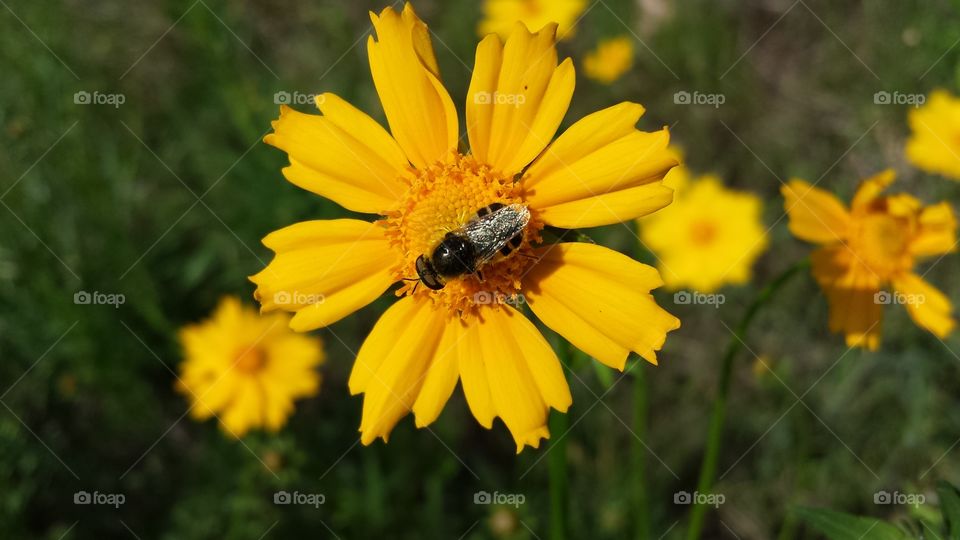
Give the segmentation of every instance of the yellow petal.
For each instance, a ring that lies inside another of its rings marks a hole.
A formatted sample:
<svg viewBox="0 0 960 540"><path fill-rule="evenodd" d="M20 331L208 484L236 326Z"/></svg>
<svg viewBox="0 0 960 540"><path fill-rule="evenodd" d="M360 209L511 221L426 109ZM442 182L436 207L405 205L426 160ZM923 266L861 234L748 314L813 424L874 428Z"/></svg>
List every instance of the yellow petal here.
<svg viewBox="0 0 960 540"><path fill-rule="evenodd" d="M513 33L502 48L498 37L492 35L485 38L477 48L475 67L467 98L467 129L473 155L480 161L489 164L504 174L512 175L521 171L549 144L567 111L575 85L575 70L570 58L559 65L555 44L556 24L548 25L536 33L530 33L522 23L516 23Z"/></svg>
<svg viewBox="0 0 960 540"><path fill-rule="evenodd" d="M905 303L909 314L917 325L944 339L951 333L955 326L955 322L951 315L952 311L952 305L949 299L939 290L914 273L910 273L894 280L893 287L906 301Z"/></svg>
<svg viewBox="0 0 960 540"><path fill-rule="evenodd" d="M497 87L503 55L503 48L500 40L496 35L492 34L483 38L476 48L474 68L468 90L466 104L466 126L472 154L482 161L488 158L491 141L491 125L495 106L487 101L493 101L492 91ZM485 99L489 94L490 100Z"/></svg>
<svg viewBox="0 0 960 540"><path fill-rule="evenodd" d="M656 351L662 347L668 332L679 327L680 321L658 306L649 291L663 284L656 270L610 249L592 244L578 243L563 243L541 248L538 252L540 259L523 280L523 293L533 312L547 325L582 350L607 365L622 370L630 351L634 351L652 363L656 363Z"/></svg>
<svg viewBox="0 0 960 540"><path fill-rule="evenodd" d="M668 148L669 134L667 129L651 133L637 131L635 126L645 109L636 103L625 102L584 117L563 133L529 168L524 178L525 196L532 208L537 209L547 224L565 228L588 227L615 223L646 215L669 204L672 199L672 190L662 185L663 176L678 163L675 153Z"/></svg>
<svg viewBox="0 0 960 540"><path fill-rule="evenodd" d="M439 79L439 71L427 27L417 16L408 2L400 15L389 6L378 15L370 13L377 38L370 36L368 40L368 56L374 82L393 135L411 163L420 169L440 160L446 160L457 147L459 137L457 114L452 101Z"/></svg>
<svg viewBox="0 0 960 540"><path fill-rule="evenodd" d="M803 180L793 179L780 189L785 199L785 210L789 216L789 229L796 238L815 243L832 243L845 239L849 228L850 216L842 203L834 196L828 192L812 186Z"/></svg>
<svg viewBox="0 0 960 540"><path fill-rule="evenodd" d="M222 428L232 436L241 437L252 427L262 425L261 417L262 403L262 394L255 380L251 378L242 378L233 390L233 400L219 416Z"/></svg>
<svg viewBox="0 0 960 540"><path fill-rule="evenodd" d="M865 210L867 206L871 203L895 180L895 172L891 169L887 169L863 181L855 194L851 204L851 209L855 212Z"/></svg>
<svg viewBox="0 0 960 540"><path fill-rule="evenodd" d="M470 324L461 329L462 334L458 339L458 355L460 376L465 397L472 414L483 427L490 429L496 414L490 391L490 384L487 378L486 362L480 346L484 338L481 334L481 324Z"/></svg>
<svg viewBox="0 0 960 540"><path fill-rule="evenodd" d="M840 273L841 261L844 256L841 251L835 251L829 268L818 268L818 258L813 259L814 272L823 287L829 306L829 327L832 332L844 334L849 347L860 346L872 351L878 349L880 343L883 302L877 300L880 293L880 279L868 271L855 265L851 266L841 275L832 281L826 276Z"/></svg>
<svg viewBox="0 0 960 540"><path fill-rule="evenodd" d="M934 256L954 252L957 248L957 240L956 236L957 222L950 204L946 202L941 203L923 208L918 217L919 230L911 245L910 250L915 256Z"/></svg>
<svg viewBox="0 0 960 540"><path fill-rule="evenodd" d="M447 327L444 320L446 313L438 309L428 300L418 299L408 296L398 301L386 311L367 337L357 357L351 376L349 384L352 393L363 392L364 398L361 425L361 442L365 445L380 437L386 441L395 424L410 411L418 396L426 378L428 369L437 353Z"/></svg>
<svg viewBox="0 0 960 540"><path fill-rule="evenodd" d="M623 222L652 213L669 205L673 199L673 190L657 182L548 207L539 211L539 216L549 225L570 229L595 227Z"/></svg>
<svg viewBox="0 0 960 540"><path fill-rule="evenodd" d="M458 317L449 317L445 323L446 327L428 368L423 385L412 408L414 414L417 427L423 427L432 423L439 415L455 389L459 376L459 341L463 334L462 323Z"/></svg>
<svg viewBox="0 0 960 540"><path fill-rule="evenodd" d="M485 310L480 320L473 323L479 326L480 345L486 369L492 403L497 415L502 419L514 437L518 454L526 444L537 449L541 438L550 437L546 425L550 406L565 412L572 401L559 361L551 348L529 320L511 308Z"/></svg>
<svg viewBox="0 0 960 540"><path fill-rule="evenodd" d="M397 200L404 194L407 186L398 179L407 165L407 160L394 140L376 121L333 94L324 94L317 99L324 116L304 114L283 105L279 119L273 122L274 133L267 135L264 141L287 152L291 165L283 170L285 176L291 183L334 201L350 210L367 213L384 213L395 206Z"/></svg>
<svg viewBox="0 0 960 540"><path fill-rule="evenodd" d="M960 141L958 127L960 123L960 100L943 89L935 89L929 94L929 98L924 106L910 109L907 117L912 133L905 146L906 156L913 165L926 171L940 174L955 180L960 179Z"/></svg>
<svg viewBox="0 0 960 540"><path fill-rule="evenodd" d="M277 254L266 268L250 278L257 286L255 296L261 302L263 312L278 309L297 312L289 324L294 330L305 331L332 324L374 300L394 282L393 269L398 263L400 257L390 245L380 226L359 220L344 219L301 222L274 232L264 238L263 243Z"/></svg>

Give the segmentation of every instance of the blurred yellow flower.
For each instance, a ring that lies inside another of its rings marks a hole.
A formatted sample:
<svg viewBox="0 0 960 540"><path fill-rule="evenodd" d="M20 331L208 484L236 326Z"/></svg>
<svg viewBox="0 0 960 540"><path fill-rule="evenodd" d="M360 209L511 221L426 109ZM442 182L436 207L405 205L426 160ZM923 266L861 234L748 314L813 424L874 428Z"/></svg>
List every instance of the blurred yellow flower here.
<svg viewBox="0 0 960 540"><path fill-rule="evenodd" d="M282 427L293 410L295 399L311 396L317 392L320 378L315 368L322 363L324 357L320 340L295 333L288 328L289 316L283 313L261 316L252 308L244 307L236 297L224 297L209 320L182 328L179 335L185 358L180 367L180 377L176 388L192 402L190 413L193 418L203 420L215 415L225 430L239 437L251 429L260 428L275 431Z"/></svg>
<svg viewBox="0 0 960 540"><path fill-rule="evenodd" d="M570 39L575 33L576 24L587 4L586 0L483 0L483 18L478 26L478 32L482 36L493 33L508 39L518 21L524 23L529 30L539 30L552 23L559 25L556 31L558 40Z"/></svg>
<svg viewBox="0 0 960 540"><path fill-rule="evenodd" d="M667 286L672 289L688 287L699 293L711 293L726 284L742 284L750 279L752 266L755 260L767 247L766 232L762 222L762 203L758 196L725 188L719 178L713 175L705 175L692 180L686 167L681 166L670 171L663 182L676 191L674 204L641 220L641 240L658 258L660 272Z"/></svg>
<svg viewBox="0 0 960 540"><path fill-rule="evenodd" d="M906 144L906 155L911 163L924 171L941 174L955 180L960 180L960 100L943 90L935 90L930 96L929 102L920 108L911 110L908 115L908 120L912 133Z"/></svg>
<svg viewBox="0 0 960 540"><path fill-rule="evenodd" d="M626 35L615 38L604 40L599 43L596 49L589 53L584 59L583 64L585 75L590 78L604 84L611 84L617 80L632 67L634 50L632 39Z"/></svg>
<svg viewBox="0 0 960 540"><path fill-rule="evenodd" d="M911 195L903 194L881 196L882 191L894 181L895 175L891 169L864 181L855 195L849 210L836 197L801 180L793 179L782 189L789 218L789 229L797 238L821 245L812 255L813 274L826 295L830 312L830 331L844 334L848 345L876 350L880 344L882 311L884 304L903 304L916 324L943 339L953 330L952 306L948 298L912 270L918 259L955 252L957 224L951 206L945 202L925 207Z"/></svg>
<svg viewBox="0 0 960 540"><path fill-rule="evenodd" d="M517 22L505 45L495 33L480 41L465 109L470 154L460 154L457 109L440 80L428 29L408 4L400 14L389 8L372 17L377 37L367 40L371 71L391 132L332 93L316 99L323 116L304 114L284 106L266 142L287 152L292 164L283 171L290 181L354 211L382 216L375 222L347 219L302 222L272 233L263 242L277 254L267 268L251 278L264 311L279 309L296 312L290 326L299 331L327 326L365 306L399 281L398 300L379 318L360 350L348 383L351 393L364 395L360 432L363 445L388 436L398 421L412 410L419 428L436 420L460 380L471 413L488 429L499 416L513 435L518 451L549 436L546 424L550 408L565 412L572 400L558 357L534 324L513 306L523 302L546 325L601 362L622 370L631 350L653 363L667 335L680 322L657 305L649 292L662 284L656 270L602 246L572 242L541 246L540 232L545 225L566 228L600 226L632 220L669 204L673 191L662 186L663 175L678 162L668 149L669 131L641 132L635 126L645 109L628 101L584 117L551 143L571 101L575 80L572 60L558 61L554 23L533 34ZM509 229L511 241L488 258L475 258L479 245L461 229L498 205L522 224ZM452 240L459 246L445 262L458 265L458 272L436 273L438 246L455 230Z"/></svg>

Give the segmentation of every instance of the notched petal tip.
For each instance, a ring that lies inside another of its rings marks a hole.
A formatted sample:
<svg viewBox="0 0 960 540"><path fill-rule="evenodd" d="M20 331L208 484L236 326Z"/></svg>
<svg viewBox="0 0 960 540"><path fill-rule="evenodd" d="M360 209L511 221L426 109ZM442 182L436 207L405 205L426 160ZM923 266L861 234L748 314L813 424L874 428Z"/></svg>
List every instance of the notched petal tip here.
<svg viewBox="0 0 960 540"><path fill-rule="evenodd" d="M542 440L548 440L550 437L549 429L545 426L540 426L528 432L514 436L514 440L517 448L516 453L518 455L528 446L535 449L539 449Z"/></svg>

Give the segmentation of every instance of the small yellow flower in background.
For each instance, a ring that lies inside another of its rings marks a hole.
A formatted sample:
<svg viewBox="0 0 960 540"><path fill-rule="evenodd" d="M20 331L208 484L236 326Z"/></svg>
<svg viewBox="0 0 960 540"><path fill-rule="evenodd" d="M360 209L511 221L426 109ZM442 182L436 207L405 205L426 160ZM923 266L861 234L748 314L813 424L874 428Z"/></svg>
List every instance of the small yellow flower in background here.
<svg viewBox="0 0 960 540"><path fill-rule="evenodd" d="M584 59L583 64L585 75L590 78L604 84L611 84L617 80L632 67L634 50L633 41L629 36L622 36L601 41L595 50L588 54Z"/></svg>
<svg viewBox="0 0 960 540"><path fill-rule="evenodd" d="M656 255L660 272L668 288L675 289L688 287L699 293L710 293L727 284L741 284L749 281L754 260L767 248L767 236L762 220L762 202L758 196L725 188L719 178L713 175L704 175L692 180L686 167L681 166L670 171L663 183L676 190L674 204L641 220L641 240Z"/></svg>
<svg viewBox="0 0 960 540"><path fill-rule="evenodd" d="M563 40L571 38L575 33L575 26L587 4L587 0L483 0L483 18L479 24L478 31L480 35L497 34L504 40L508 39L513 32L515 24L519 21L532 30L540 29L552 23L557 24L557 38Z"/></svg>
<svg viewBox="0 0 960 540"><path fill-rule="evenodd" d="M177 387L192 403L190 413L193 418L203 420L215 415L225 430L238 437L255 427L275 431L283 426L294 407L294 400L316 394L320 378L316 369L322 362L324 357L320 340L295 333L288 328L289 316L283 313L261 316L252 308L244 307L236 297L224 297L208 320L181 328L180 337L185 357Z"/></svg>
<svg viewBox="0 0 960 540"><path fill-rule="evenodd" d="M908 120L912 133L906 144L906 154L909 161L917 167L927 172L940 174L955 180L960 180L960 99L943 90L935 90L926 104L919 108L910 110Z"/></svg>
<svg viewBox="0 0 960 540"><path fill-rule="evenodd" d="M926 206L908 194L881 195L895 179L893 170L887 170L864 181L854 197L849 211L836 197L801 180L793 179L782 189L789 218L789 229L796 238L821 245L812 255L812 272L827 297L830 314L830 331L845 334L847 345L876 350L880 344L882 312L884 304L904 304L915 324L944 339L953 330L952 306L948 298L912 270L918 260L955 251L957 224L951 207L947 202Z"/></svg>
<svg viewBox="0 0 960 540"><path fill-rule="evenodd" d="M372 221L349 219L307 221L271 233L263 241L276 255L266 269L251 278L264 311L281 309L295 313L290 326L300 332L330 325L372 302L397 282L399 299L380 317L358 353L348 384L352 394L364 394L360 432L363 445L388 436L398 421L412 410L418 428L433 423L460 381L472 415L488 429L499 416L512 434L518 451L547 437L548 410L567 411L572 398L558 357L536 326L513 305L524 303L547 326L605 365L623 370L631 350L654 364L668 333L680 322L657 305L649 291L662 285L656 270L603 246L576 242L541 245L540 231L547 225L568 229L626 222L669 205L673 191L661 185L664 174L677 164L666 129L642 133L635 126L645 109L627 101L584 117L553 140L573 96L575 76L572 60L559 61L555 45L556 23L533 33L517 22L505 44L494 34L480 41L465 109L470 154L460 154L458 110L441 82L428 28L407 4L401 14L389 8L371 16L377 36L368 38L369 65L391 131L332 93L316 99L322 115L304 114L284 106L266 142L287 152L291 165L283 170L287 180L354 211L381 216ZM506 235L510 244L482 241L498 248L475 267L479 239ZM469 239L462 228L498 211L497 227L479 227ZM451 250L443 261L461 268L442 276L436 271L441 245Z"/></svg>

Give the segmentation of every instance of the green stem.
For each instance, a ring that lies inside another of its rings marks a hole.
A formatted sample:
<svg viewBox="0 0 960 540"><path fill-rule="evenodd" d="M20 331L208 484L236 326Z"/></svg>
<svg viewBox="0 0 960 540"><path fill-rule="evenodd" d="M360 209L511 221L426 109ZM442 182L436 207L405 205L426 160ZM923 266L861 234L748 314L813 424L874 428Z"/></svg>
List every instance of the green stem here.
<svg viewBox="0 0 960 540"><path fill-rule="evenodd" d="M726 406L732 374L733 360L742 347L749 326L759 311L778 290L794 275L810 263L804 260L783 272L762 290L748 308L727 345L721 364L717 395L714 401L708 432L707 445L701 467L696 493L709 494L715 480L726 410ZM690 525L687 536L688 540L696 540L700 538L708 505L695 503L691 510Z"/></svg>
<svg viewBox="0 0 960 540"><path fill-rule="evenodd" d="M648 385L645 361L641 359L633 369L633 431L634 439L631 447L633 476L632 481L634 499L635 523L635 539L640 540L647 540L650 536L650 516L647 480L647 449L643 446L642 442L646 436L648 411ZM642 260L649 255L642 242L637 241L635 259ZM635 220L636 234L639 239L642 233L640 222Z"/></svg>
<svg viewBox="0 0 960 540"><path fill-rule="evenodd" d="M567 536L567 528L568 502L566 434L569 428L569 414L552 411L549 420L549 431L551 435L548 459L550 504L550 539L555 540L565 540ZM563 367L571 365L572 357L569 345L565 343L559 347L558 353ZM564 367L564 372L569 369Z"/></svg>
<svg viewBox="0 0 960 540"><path fill-rule="evenodd" d="M639 365L634 367L633 394L634 406L633 431L635 437L631 446L632 458L634 501L636 515L635 530L635 537L639 540L647 540L650 536L650 520L647 481L647 451L641 442L646 432L647 425L648 405L646 367L643 360L638 360Z"/></svg>

